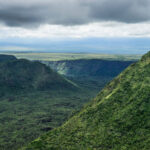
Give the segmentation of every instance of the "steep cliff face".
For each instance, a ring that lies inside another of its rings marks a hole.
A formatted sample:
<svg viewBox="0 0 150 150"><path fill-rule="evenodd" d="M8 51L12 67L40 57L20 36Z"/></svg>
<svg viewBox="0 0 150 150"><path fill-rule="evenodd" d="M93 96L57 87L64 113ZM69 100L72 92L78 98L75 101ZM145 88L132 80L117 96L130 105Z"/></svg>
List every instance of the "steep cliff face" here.
<svg viewBox="0 0 150 150"><path fill-rule="evenodd" d="M110 149L115 150L149 150L150 146L150 52L142 57L140 61L131 65L116 78L111 82L98 94L96 98L84 107L79 113L74 116L69 120L62 126L52 131L31 143L26 150L48 150L52 149L71 150L83 149L88 150L106 150Z"/></svg>
<svg viewBox="0 0 150 150"><path fill-rule="evenodd" d="M60 61L56 61L42 62L49 66L53 69L57 71L59 73L66 76L73 77L88 77L92 76L97 77L114 77L120 73L123 70L130 65L134 61L111 61L105 60L93 59L89 60L83 59L84 60L80 59L82 60L76 60Z"/></svg>

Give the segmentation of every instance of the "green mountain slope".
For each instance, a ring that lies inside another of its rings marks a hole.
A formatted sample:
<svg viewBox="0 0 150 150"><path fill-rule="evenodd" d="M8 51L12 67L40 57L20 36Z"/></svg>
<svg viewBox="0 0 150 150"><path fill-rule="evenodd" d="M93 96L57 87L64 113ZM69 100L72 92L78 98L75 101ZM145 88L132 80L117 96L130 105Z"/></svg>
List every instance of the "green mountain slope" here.
<svg viewBox="0 0 150 150"><path fill-rule="evenodd" d="M4 62L4 61L0 63L0 91L3 92L8 93L18 91L24 90L28 91L32 89L33 90L59 90L67 88L68 89L75 88L75 86L69 81L55 72L51 69L45 65L40 63L41 62L32 62L27 60L21 59L20 60L14 59L15 60L10 59L10 60ZM3 58L3 56L0 56L0 58Z"/></svg>
<svg viewBox="0 0 150 150"><path fill-rule="evenodd" d="M110 149L117 150L149 150L150 146L150 51L137 63L133 64L124 71L116 78L111 82L99 93L95 99L88 104L77 114L70 119L62 126L42 136L38 139L32 142L28 147L23 149L30 150L80 150L78 149L85 150L106 150Z"/></svg>

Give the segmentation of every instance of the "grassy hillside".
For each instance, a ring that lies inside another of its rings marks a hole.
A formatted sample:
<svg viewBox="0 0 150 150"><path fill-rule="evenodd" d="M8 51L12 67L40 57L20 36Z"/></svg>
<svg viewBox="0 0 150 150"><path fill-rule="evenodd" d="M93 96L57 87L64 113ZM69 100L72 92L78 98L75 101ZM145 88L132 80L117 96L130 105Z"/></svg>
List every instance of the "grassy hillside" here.
<svg viewBox="0 0 150 150"><path fill-rule="evenodd" d="M42 136L36 140L31 143L28 147L23 149L30 150L56 150L60 149L65 150L78 150L76 149L94 150L92 149L99 150L101 149L106 150L110 149L117 150L149 150L150 144L150 51L137 63L133 64L124 71L116 78L111 82L98 94L96 98L84 107L80 112L75 115L70 119L62 126Z"/></svg>
<svg viewBox="0 0 150 150"><path fill-rule="evenodd" d="M14 60L10 60L5 62L0 63L0 91L1 95L8 94L8 92L11 93L21 92L28 91L33 90L31 91L38 90L59 90L67 88L69 89L72 88L72 89L76 87L70 82L66 79L58 74L48 67L43 64L42 64L39 62L32 62L24 59L16 60L18 59Z"/></svg>

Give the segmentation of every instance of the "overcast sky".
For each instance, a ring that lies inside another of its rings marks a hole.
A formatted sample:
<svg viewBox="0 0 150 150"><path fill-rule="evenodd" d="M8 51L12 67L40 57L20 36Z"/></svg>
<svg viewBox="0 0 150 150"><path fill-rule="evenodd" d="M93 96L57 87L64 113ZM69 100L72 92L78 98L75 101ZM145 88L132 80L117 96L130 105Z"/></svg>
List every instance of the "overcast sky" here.
<svg viewBox="0 0 150 150"><path fill-rule="evenodd" d="M17 39L35 39L47 39L57 41L69 39L80 39L82 40L88 38L139 38L150 38L150 0L0 0L0 41L12 39L10 40Z"/></svg>

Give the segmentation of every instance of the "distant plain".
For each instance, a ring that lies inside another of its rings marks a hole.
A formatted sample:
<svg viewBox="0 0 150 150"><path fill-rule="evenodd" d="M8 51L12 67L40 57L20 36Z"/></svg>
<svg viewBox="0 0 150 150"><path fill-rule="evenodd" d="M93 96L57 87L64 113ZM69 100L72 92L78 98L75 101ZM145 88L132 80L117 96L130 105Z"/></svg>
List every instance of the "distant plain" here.
<svg viewBox="0 0 150 150"><path fill-rule="evenodd" d="M0 54L7 54L16 56L19 60L21 58L31 60L49 61L53 61L68 60L86 59L98 59L111 60L115 60L128 61L133 60L135 61L140 59L141 57L141 55L118 55L106 54L86 53L56 53L40 52L0 52Z"/></svg>

